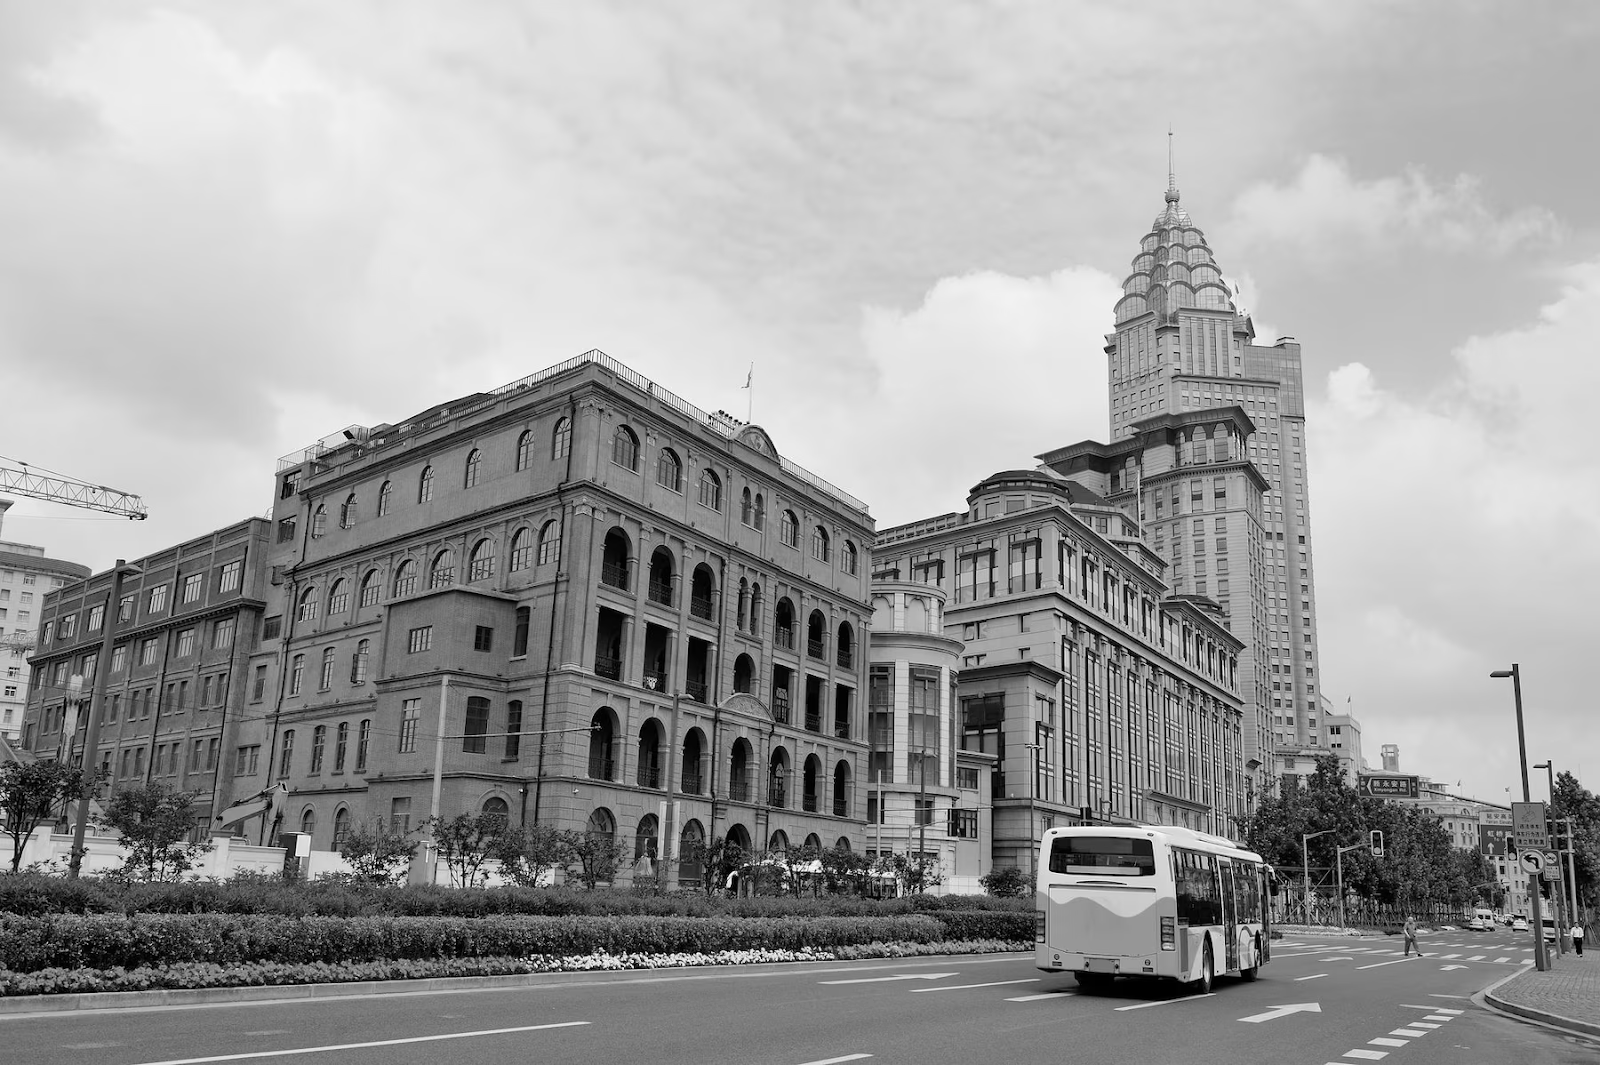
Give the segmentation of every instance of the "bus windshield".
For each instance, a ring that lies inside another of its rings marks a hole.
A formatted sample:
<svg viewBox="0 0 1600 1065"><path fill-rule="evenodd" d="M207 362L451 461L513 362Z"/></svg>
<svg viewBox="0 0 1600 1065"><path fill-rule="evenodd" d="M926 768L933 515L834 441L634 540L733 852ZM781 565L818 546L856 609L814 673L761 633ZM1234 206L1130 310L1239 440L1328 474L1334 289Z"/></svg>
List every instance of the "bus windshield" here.
<svg viewBox="0 0 1600 1065"><path fill-rule="evenodd" d="M1153 876L1155 872L1154 848L1150 839L1096 836L1064 836L1052 840L1048 867L1052 873L1124 876Z"/></svg>

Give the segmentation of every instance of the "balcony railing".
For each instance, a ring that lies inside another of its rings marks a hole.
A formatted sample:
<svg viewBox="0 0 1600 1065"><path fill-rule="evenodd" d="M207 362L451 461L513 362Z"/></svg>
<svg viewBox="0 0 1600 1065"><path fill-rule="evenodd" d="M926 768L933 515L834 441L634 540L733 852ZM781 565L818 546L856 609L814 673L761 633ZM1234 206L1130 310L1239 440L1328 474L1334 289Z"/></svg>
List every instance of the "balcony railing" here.
<svg viewBox="0 0 1600 1065"><path fill-rule="evenodd" d="M623 590L628 590L628 572L626 564L602 563L601 580L603 584Z"/></svg>
<svg viewBox="0 0 1600 1065"><path fill-rule="evenodd" d="M690 602L690 614L695 617L707 620L713 619L713 607L711 599L707 598L691 597Z"/></svg>
<svg viewBox="0 0 1600 1065"><path fill-rule="evenodd" d="M839 667L845 669L853 670L854 655L852 650L847 648L842 648L837 651L836 662Z"/></svg>
<svg viewBox="0 0 1600 1065"><path fill-rule="evenodd" d="M639 787L656 789L661 787L661 772L658 766L641 765L637 771L636 780Z"/></svg>
<svg viewBox="0 0 1600 1065"><path fill-rule="evenodd" d="M591 779L608 780L614 779L614 761L609 759L601 759L591 758L589 764L588 775Z"/></svg>
<svg viewBox="0 0 1600 1065"><path fill-rule="evenodd" d="M594 671L599 676L615 680L620 680L621 674L621 659L600 655L596 655Z"/></svg>
<svg viewBox="0 0 1600 1065"><path fill-rule="evenodd" d="M691 681L685 682L685 693L693 700L702 703L707 703L708 686L704 681Z"/></svg>
<svg viewBox="0 0 1600 1065"><path fill-rule="evenodd" d="M807 794L803 796L802 804L803 812L812 813L818 812L819 804L818 797L814 794Z"/></svg>
<svg viewBox="0 0 1600 1065"><path fill-rule="evenodd" d="M667 680L665 671L646 669L643 673L644 686L652 690L661 691L666 689Z"/></svg>
<svg viewBox="0 0 1600 1065"><path fill-rule="evenodd" d="M844 817L848 816L848 801L843 797L836 797L833 801L832 810L833 816L840 817Z"/></svg>
<svg viewBox="0 0 1600 1065"><path fill-rule="evenodd" d="M750 801L750 787L748 781L737 778L729 782L728 795L729 801L735 802L746 803Z"/></svg>
<svg viewBox="0 0 1600 1065"><path fill-rule="evenodd" d="M769 781L768 804L775 808L786 808L787 801L785 784L781 781Z"/></svg>
<svg viewBox="0 0 1600 1065"><path fill-rule="evenodd" d="M685 794L698 795L702 793L703 785L703 776L697 771L692 773L684 773L682 784L682 790Z"/></svg>
<svg viewBox="0 0 1600 1065"><path fill-rule="evenodd" d="M790 650L794 650L794 631L792 627L779 626L774 629L774 646Z"/></svg>
<svg viewBox="0 0 1600 1065"><path fill-rule="evenodd" d="M663 581L652 578L648 584L647 594L649 601L668 606L672 606L672 587L670 581Z"/></svg>
<svg viewBox="0 0 1600 1065"><path fill-rule="evenodd" d="M834 724L834 735L838 738L850 738L851 732L849 718L836 718Z"/></svg>
<svg viewBox="0 0 1600 1065"><path fill-rule="evenodd" d="M808 639L807 644L808 656L811 658L821 660L825 659L824 648L824 643L822 640Z"/></svg>
<svg viewBox="0 0 1600 1065"><path fill-rule="evenodd" d="M805 729L814 732L820 732L821 728L821 717L819 713L809 710L805 713Z"/></svg>
<svg viewBox="0 0 1600 1065"><path fill-rule="evenodd" d="M780 724L788 724L790 720L790 707L787 701L781 700L774 698L772 702L772 712L774 721Z"/></svg>

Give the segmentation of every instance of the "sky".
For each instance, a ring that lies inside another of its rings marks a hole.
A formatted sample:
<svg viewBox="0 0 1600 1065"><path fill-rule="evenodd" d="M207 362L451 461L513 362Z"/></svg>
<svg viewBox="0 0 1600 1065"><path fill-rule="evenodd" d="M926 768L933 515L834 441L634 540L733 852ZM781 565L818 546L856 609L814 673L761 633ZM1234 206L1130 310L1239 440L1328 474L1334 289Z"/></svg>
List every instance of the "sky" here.
<svg viewBox="0 0 1600 1065"><path fill-rule="evenodd" d="M1359 718L1367 760L1397 743L1403 767L1492 802L1521 797L1511 687L1488 672L1521 664L1530 763L1548 758L1600 791L1600 720L1588 671L1600 569L1583 561L1600 540L1600 456L1586 422L1600 385L1600 232L1592 61L1600 36L1600 5L1389 3L730 2L109 2L0 0L0 456L142 495L151 517L139 523L19 498L0 535L100 569L269 510L275 460L347 425L385 423L598 348L705 409L754 414L786 456L868 501L880 528L957 509L985 475L1108 431L1104 333L1137 243L1163 205L1170 125L1181 197L1265 340L1291 334L1303 345L1323 690Z"/></svg>

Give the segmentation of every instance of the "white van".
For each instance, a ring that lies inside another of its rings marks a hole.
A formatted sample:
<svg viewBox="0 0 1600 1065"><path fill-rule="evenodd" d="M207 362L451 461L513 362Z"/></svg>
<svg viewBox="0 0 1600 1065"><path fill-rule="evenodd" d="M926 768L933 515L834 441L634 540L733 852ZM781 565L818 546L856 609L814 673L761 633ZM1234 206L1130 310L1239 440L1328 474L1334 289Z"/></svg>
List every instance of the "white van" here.
<svg viewBox="0 0 1600 1065"><path fill-rule="evenodd" d="M1494 929L1497 923L1492 909L1484 908L1478 908L1474 910L1472 918L1469 924L1469 929L1475 931L1490 931Z"/></svg>

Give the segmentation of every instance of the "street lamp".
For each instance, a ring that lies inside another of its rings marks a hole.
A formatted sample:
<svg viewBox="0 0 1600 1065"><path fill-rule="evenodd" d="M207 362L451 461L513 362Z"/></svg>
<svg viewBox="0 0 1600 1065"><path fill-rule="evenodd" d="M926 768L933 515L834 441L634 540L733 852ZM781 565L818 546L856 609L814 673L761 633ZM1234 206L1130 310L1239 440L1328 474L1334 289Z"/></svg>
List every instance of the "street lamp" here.
<svg viewBox="0 0 1600 1065"><path fill-rule="evenodd" d="M1028 829L1028 833L1031 877L1037 882L1037 860L1038 842L1034 832L1035 821L1034 812L1039 759L1039 753L1042 749L1042 743L1026 743L1021 745L1032 752L1033 770L1029 778Z"/></svg>
<svg viewBox="0 0 1600 1065"><path fill-rule="evenodd" d="M1303 891L1304 913L1305 922L1310 925L1309 888L1309 868L1307 844L1309 839L1334 832L1330 829L1302 835L1303 877Z"/></svg>
<svg viewBox="0 0 1600 1065"><path fill-rule="evenodd" d="M1524 724L1520 686L1520 665L1514 662L1510 670L1494 670L1489 675L1494 679L1510 678L1513 682L1519 749L1519 759L1524 803L1531 802ZM1534 881L1530 895L1534 960L1538 971L1547 971L1548 963L1544 950L1542 930L1541 902L1538 882Z"/></svg>
<svg viewBox="0 0 1600 1065"><path fill-rule="evenodd" d="M1570 924L1562 913L1564 898L1561 882L1559 852L1557 852L1557 878L1554 882L1556 887L1553 893L1553 902L1555 909L1554 921L1557 933L1556 938L1558 953L1565 954L1570 947L1568 936ZM1532 769L1543 768L1547 770L1549 801L1549 815L1553 821L1554 783L1553 759L1545 762L1533 764Z"/></svg>

